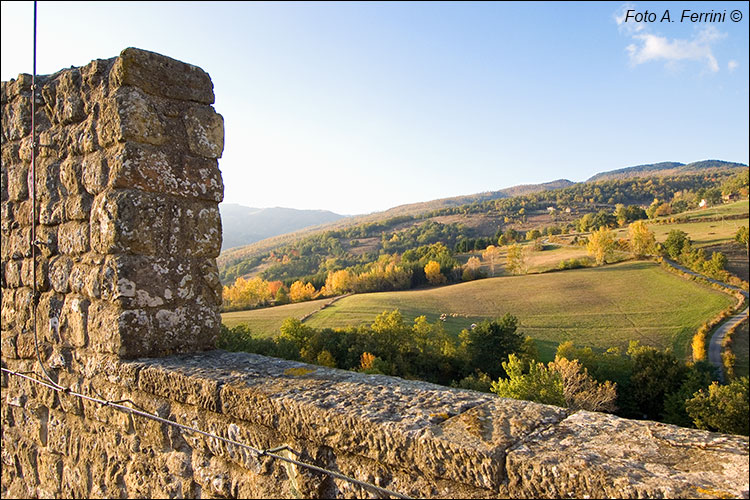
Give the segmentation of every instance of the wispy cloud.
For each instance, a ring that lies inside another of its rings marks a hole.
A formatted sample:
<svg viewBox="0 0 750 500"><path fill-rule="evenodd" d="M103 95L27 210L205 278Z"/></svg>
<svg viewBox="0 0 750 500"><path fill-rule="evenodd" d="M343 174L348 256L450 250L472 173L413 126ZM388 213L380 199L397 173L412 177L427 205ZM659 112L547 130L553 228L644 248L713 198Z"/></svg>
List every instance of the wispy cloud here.
<svg viewBox="0 0 750 500"><path fill-rule="evenodd" d="M627 11L636 7L626 2L614 16L615 21L618 25L618 29L632 38L633 42L626 47L632 65L637 65L653 61L663 61L668 65L672 65L679 61L695 61L704 63L711 72L719 72L719 65L713 51L714 44L726 37L726 33L721 33L714 26L709 26L699 32L689 39L683 39L671 38L648 32L645 23L632 22L632 17L627 23L625 20ZM730 72L736 65L733 68L730 62Z"/></svg>
<svg viewBox="0 0 750 500"><path fill-rule="evenodd" d="M635 9L635 5L629 2L622 5L619 10L614 13L613 17L618 26L619 30L630 34L636 33L641 31L645 28L643 23L629 22L625 22L628 9Z"/></svg>
<svg viewBox="0 0 750 500"><path fill-rule="evenodd" d="M734 60L730 60L728 63L728 69L731 73L732 72L739 66L739 63L738 62Z"/></svg>

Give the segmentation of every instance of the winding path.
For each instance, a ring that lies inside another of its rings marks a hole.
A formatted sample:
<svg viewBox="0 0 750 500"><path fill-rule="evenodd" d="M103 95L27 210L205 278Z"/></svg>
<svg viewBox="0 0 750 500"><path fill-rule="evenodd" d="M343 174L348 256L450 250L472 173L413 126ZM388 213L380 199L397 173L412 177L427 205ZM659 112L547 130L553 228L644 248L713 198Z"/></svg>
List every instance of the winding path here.
<svg viewBox="0 0 750 500"><path fill-rule="evenodd" d="M724 382L724 375L723 364L721 355L723 340L727 332L734 326L748 317L750 307L746 307L743 311L736 314L730 317L715 330L709 342L708 357L708 361L716 367L720 381ZM669 259L665 259L670 265L684 272L730 289L738 291L748 300L748 293L742 289L708 277L695 272Z"/></svg>

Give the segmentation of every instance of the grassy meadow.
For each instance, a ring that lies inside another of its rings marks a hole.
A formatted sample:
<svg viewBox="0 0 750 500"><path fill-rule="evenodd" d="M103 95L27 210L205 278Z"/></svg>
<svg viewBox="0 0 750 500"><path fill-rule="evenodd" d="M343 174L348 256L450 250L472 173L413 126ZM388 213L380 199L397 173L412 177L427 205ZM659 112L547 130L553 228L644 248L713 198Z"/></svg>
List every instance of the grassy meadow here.
<svg viewBox="0 0 750 500"><path fill-rule="evenodd" d="M231 328L240 324L246 324L250 326L253 332L265 336L275 336L284 320L289 317L300 319L304 316L318 309L331 300L330 298L322 299L254 310L239 311L222 313L222 323L228 327Z"/></svg>
<svg viewBox="0 0 750 500"><path fill-rule="evenodd" d="M561 272L492 278L442 287L408 291L359 294L346 297L312 315L305 323L316 328L332 328L371 323L376 316L386 310L399 309L408 321L422 314L433 322L446 313L445 329L456 335L464 328L484 319L498 317L508 312L520 318L520 332L535 338L543 360L551 360L559 343L571 339L576 345L602 349L614 346L626 348L630 340L639 340L644 344L662 348L671 347L680 358L688 356L691 337L699 325L734 302L729 296L675 276L651 262L631 261L604 267L580 269ZM254 333L274 336L285 317L299 317L320 307L321 301L251 311L223 314L224 322L229 326L245 322Z"/></svg>
<svg viewBox="0 0 750 500"><path fill-rule="evenodd" d="M747 199L735 202L716 206L701 210L695 210L681 213L674 216L663 217L655 219L653 224L649 224L649 229L655 234L657 241L661 242L665 241L670 231L674 229L681 230L688 234L696 247L703 247L732 241L737 231L740 227L748 225L747 215L749 210L749 203ZM741 219L716 220L706 221L708 219L744 215L747 217ZM675 217L686 222L668 223L659 223L670 220L670 217ZM618 230L618 237L627 237L627 228Z"/></svg>

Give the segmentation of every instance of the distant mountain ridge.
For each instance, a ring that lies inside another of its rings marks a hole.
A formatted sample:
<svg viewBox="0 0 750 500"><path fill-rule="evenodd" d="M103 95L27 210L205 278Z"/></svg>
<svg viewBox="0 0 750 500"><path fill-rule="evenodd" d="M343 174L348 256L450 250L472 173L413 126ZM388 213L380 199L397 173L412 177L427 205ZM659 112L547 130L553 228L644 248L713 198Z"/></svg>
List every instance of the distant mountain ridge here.
<svg viewBox="0 0 750 500"><path fill-rule="evenodd" d="M722 170L738 168L748 168L748 166L740 163L730 162L719 160L704 160L686 164L678 162L665 162L640 165L599 173L589 178L584 182L594 182L607 180L622 179L647 176L662 176L701 173L712 170Z"/></svg>
<svg viewBox="0 0 750 500"><path fill-rule="evenodd" d="M221 203L220 209L223 231L222 251L234 247L247 245L267 238L338 220L345 216L324 210L300 210L280 207L268 208L253 208L231 203Z"/></svg>

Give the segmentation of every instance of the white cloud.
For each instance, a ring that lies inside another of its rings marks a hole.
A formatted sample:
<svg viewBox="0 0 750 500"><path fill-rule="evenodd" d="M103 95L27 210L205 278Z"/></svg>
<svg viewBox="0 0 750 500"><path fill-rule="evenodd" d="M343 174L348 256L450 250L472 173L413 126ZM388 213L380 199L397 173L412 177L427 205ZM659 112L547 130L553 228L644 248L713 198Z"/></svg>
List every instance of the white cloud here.
<svg viewBox="0 0 750 500"><path fill-rule="evenodd" d="M703 61L711 72L719 72L719 65L713 53L713 45L727 35L720 32L712 26L708 26L691 39L670 39L666 37L644 32L635 32L630 35L635 42L626 47L631 63L636 65L652 61L663 61L668 64L680 61Z"/></svg>
<svg viewBox="0 0 750 500"><path fill-rule="evenodd" d="M635 5L630 3L624 3L618 11L613 14L613 17L621 32L625 32L630 34L639 32L644 29L643 23L629 22L625 22L627 11L631 9L635 10Z"/></svg>
<svg viewBox="0 0 750 500"><path fill-rule="evenodd" d="M730 60L728 63L728 69L731 73L732 72L739 66L739 63L738 62L734 60Z"/></svg>

